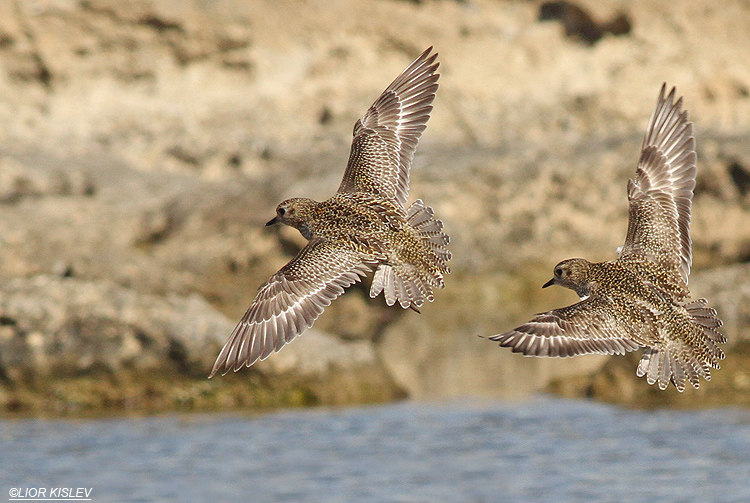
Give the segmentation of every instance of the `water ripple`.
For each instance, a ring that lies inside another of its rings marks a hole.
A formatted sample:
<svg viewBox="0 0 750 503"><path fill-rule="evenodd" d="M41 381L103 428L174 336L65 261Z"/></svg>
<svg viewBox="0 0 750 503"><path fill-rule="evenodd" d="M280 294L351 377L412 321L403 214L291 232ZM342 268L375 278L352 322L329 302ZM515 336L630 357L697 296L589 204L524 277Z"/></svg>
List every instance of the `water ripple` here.
<svg viewBox="0 0 750 503"><path fill-rule="evenodd" d="M750 411L731 409L700 411L634 411L588 402L552 399L516 403L424 405L411 403L374 407L289 411L253 417L233 415L201 415L99 420L0 420L0 486L6 490L12 487L93 487L92 502L221 501L329 503L344 502L454 503L513 502L741 502L750 500Z"/></svg>

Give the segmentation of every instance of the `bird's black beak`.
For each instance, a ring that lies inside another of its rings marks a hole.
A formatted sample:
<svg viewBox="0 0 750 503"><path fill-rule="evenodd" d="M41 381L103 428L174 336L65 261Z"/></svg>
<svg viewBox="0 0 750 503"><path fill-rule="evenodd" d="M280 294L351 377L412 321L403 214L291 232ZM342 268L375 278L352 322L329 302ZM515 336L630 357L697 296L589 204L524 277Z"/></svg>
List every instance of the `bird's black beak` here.
<svg viewBox="0 0 750 503"><path fill-rule="evenodd" d="M542 288L546 288L554 284L555 282L555 278L552 278L552 279L545 283L542 287Z"/></svg>
<svg viewBox="0 0 750 503"><path fill-rule="evenodd" d="M270 226L278 222L279 222L279 218L280 217L276 216L265 224L265 226Z"/></svg>

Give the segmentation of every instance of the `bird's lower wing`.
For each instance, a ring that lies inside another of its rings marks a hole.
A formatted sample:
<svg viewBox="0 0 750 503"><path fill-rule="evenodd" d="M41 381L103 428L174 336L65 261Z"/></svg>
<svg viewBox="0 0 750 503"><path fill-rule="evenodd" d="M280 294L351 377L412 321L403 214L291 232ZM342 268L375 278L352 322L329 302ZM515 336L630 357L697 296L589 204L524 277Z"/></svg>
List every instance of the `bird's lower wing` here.
<svg viewBox="0 0 750 503"><path fill-rule="evenodd" d="M624 354L639 348L637 327L625 322L619 317L608 299L600 296L593 295L587 299L576 304L537 315L530 321L508 332L488 338L498 342L504 347L511 347L512 351L529 356L550 357L567 357L584 354Z"/></svg>
<svg viewBox="0 0 750 503"><path fill-rule="evenodd" d="M370 271L361 254L334 242L314 237L299 254L262 285L254 301L234 330L217 358L209 377L219 372L225 374L231 370L236 371L268 357L271 353L279 350L310 326L333 300L343 293L345 288L357 282Z"/></svg>

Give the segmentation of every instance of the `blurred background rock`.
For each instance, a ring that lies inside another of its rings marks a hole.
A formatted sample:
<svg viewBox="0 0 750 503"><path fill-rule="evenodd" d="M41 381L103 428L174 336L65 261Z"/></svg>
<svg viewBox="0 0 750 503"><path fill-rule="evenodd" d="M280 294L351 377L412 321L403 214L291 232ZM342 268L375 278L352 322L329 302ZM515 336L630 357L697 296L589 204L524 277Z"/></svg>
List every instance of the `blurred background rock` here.
<svg viewBox="0 0 750 503"><path fill-rule="evenodd" d="M339 404L402 398L434 399L459 395L517 397L543 390L633 404L689 406L716 403L749 403L750 249L750 83L750 5L742 0L549 2L485 0L272 1L268 0L0 0L0 407L9 412L53 413ZM263 281L294 255L304 241L294 229L264 229L278 202L292 196L329 197L338 186L348 155L352 126L383 89L415 56L432 44L440 54L441 88L413 165L411 198L423 198L445 223L454 256L446 289L418 315L367 299L366 288L354 288L326 311L311 331L263 363L232 376L205 380L217 352ZM540 288L559 259L578 256L597 261L613 258L626 233L627 218L626 182L633 175L647 121L662 82L677 86L695 123L699 168L693 211L694 272L690 282L694 297L706 296L719 311L730 339L724 366L699 390L659 392L635 376L635 356L627 358L526 359L479 337L503 332L537 312L575 301L572 291Z"/></svg>

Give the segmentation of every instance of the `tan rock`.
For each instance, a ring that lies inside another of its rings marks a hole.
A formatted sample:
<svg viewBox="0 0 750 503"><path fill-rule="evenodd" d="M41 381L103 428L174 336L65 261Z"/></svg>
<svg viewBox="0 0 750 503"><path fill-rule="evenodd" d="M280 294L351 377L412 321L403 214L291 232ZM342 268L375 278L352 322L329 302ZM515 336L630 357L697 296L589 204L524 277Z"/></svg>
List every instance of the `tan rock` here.
<svg viewBox="0 0 750 503"><path fill-rule="evenodd" d="M595 19L605 20L624 10L634 24L629 36L607 35L589 47L569 39L560 23L539 23L537 2L478 0L467 2L323 1L284 3L267 1L90 0L83 2L41 0L0 4L0 280L54 273L92 282L108 281L148 296L199 294L233 320L240 318L260 284L298 251L302 238L285 230L278 235L263 228L279 200L293 196L328 197L336 190L347 158L352 125L393 76L429 44L440 53L442 78L433 113L413 164L411 197L428 200L452 237L453 260L446 290L420 315L388 311L358 288L330 307L315 327L353 341L378 340L376 350L400 382L415 395L480 393L502 395L509 389L539 389L549 377L590 370L591 358L545 363L508 354L475 336L495 334L570 299L538 288L561 258L608 259L624 239L627 220L626 182L635 170L642 133L662 82L677 86L695 123L699 162L692 231L695 271L746 262L750 256L750 68L739 55L750 53L750 8L741 0L674 2L580 0ZM744 333L741 313L736 329L726 322L730 337Z"/></svg>

